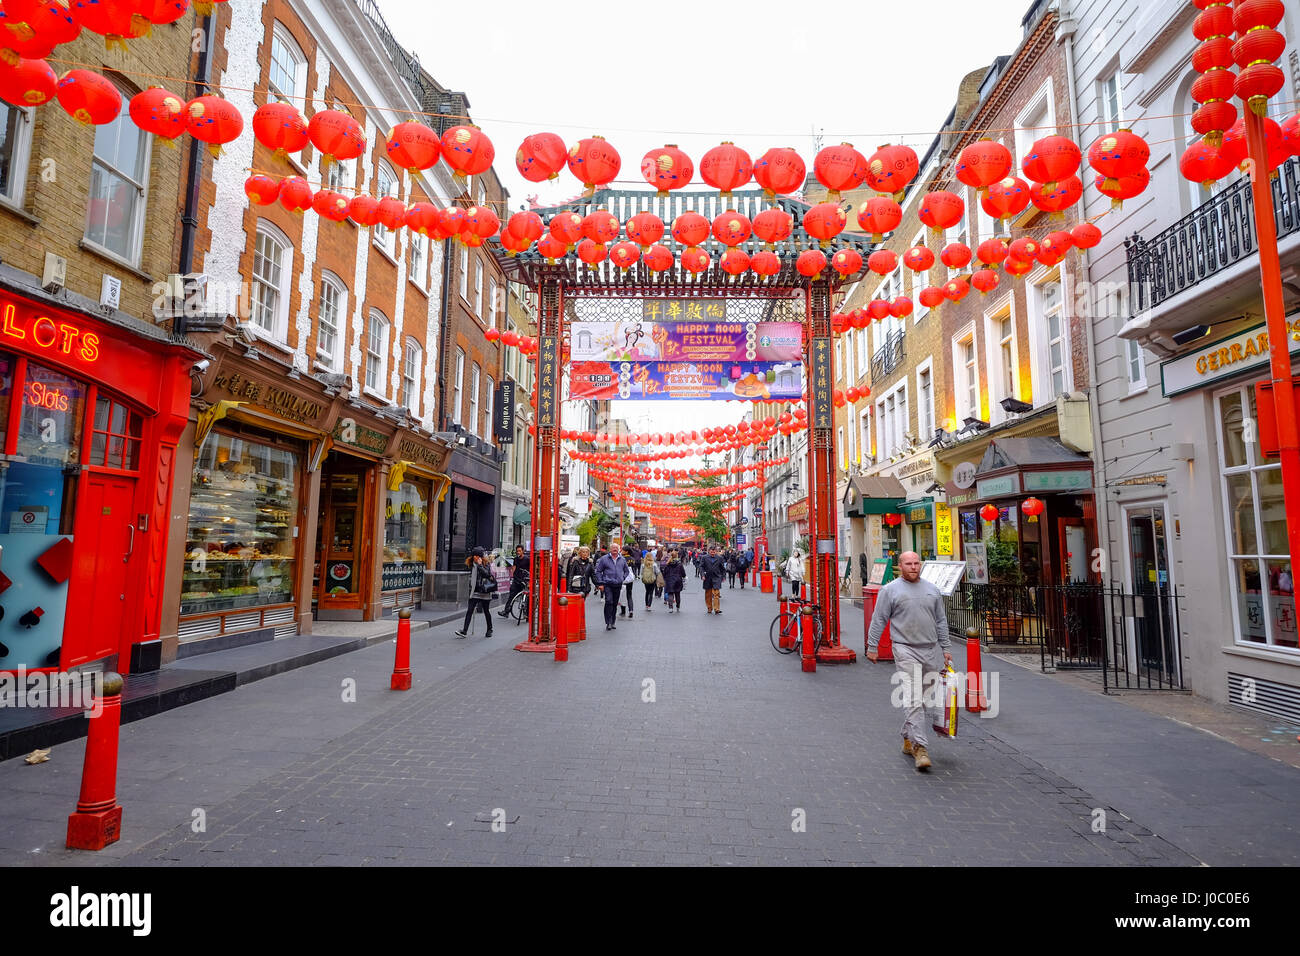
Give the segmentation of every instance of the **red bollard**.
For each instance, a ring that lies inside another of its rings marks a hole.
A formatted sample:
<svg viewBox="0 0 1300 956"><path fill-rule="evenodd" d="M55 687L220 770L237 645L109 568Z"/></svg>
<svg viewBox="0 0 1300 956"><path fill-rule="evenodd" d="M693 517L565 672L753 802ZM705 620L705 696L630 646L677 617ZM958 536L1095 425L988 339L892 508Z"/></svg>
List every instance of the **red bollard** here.
<svg viewBox="0 0 1300 956"><path fill-rule="evenodd" d="M799 605L789 598L784 596L779 599L779 613L783 623L792 616L797 619L799 614ZM801 640L802 620L795 634L790 633L783 627L778 643L782 649L792 648L797 640Z"/></svg>
<svg viewBox="0 0 1300 956"><path fill-rule="evenodd" d="M553 626L555 641L554 660L558 662L565 662L569 660L567 634L569 626L569 612L568 608L569 600L567 595L562 594L557 597L557 613L553 618Z"/></svg>
<svg viewBox="0 0 1300 956"><path fill-rule="evenodd" d="M766 570L760 571L760 584L762 593L773 593L773 572Z"/></svg>
<svg viewBox="0 0 1300 956"><path fill-rule="evenodd" d="M398 611L398 629L396 643L395 665L390 681L390 690L409 690L412 685L412 674L410 668L410 625L411 611L408 607Z"/></svg>
<svg viewBox="0 0 1300 956"><path fill-rule="evenodd" d="M980 639L978 628L972 626L966 629L967 648L966 663L966 683L967 689L965 707L968 712L979 713L988 709L986 691L983 685Z"/></svg>
<svg viewBox="0 0 1300 956"><path fill-rule="evenodd" d="M89 718L82 782L76 811L68 817L66 848L98 851L120 839L122 808L116 803L115 791L118 757L123 678L115 672L105 672L101 689L102 713Z"/></svg>
<svg viewBox="0 0 1300 956"><path fill-rule="evenodd" d="M817 664L814 649L815 636L814 623L816 609L806 605L802 609L802 646L801 650L802 662L802 671L806 673L816 672Z"/></svg>
<svg viewBox="0 0 1300 956"><path fill-rule="evenodd" d="M783 588L783 575L777 575L776 580L776 593L778 600L782 600Z"/></svg>

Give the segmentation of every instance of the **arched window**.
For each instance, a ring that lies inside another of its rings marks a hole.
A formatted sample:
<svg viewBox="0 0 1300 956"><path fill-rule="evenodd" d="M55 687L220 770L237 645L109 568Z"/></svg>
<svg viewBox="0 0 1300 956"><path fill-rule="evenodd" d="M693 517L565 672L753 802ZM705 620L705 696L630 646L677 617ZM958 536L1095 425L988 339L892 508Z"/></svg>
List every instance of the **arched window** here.
<svg viewBox="0 0 1300 956"><path fill-rule="evenodd" d="M366 355L365 384L367 388L377 393L386 394L385 384L387 377L386 363L389 322L385 315L377 309L372 309L369 314L366 338Z"/></svg>
<svg viewBox="0 0 1300 956"><path fill-rule="evenodd" d="M307 59L286 28L277 21L274 25L272 34L268 78L269 92L281 99L289 101L301 109L305 102L307 75Z"/></svg>
<svg viewBox="0 0 1300 956"><path fill-rule="evenodd" d="M287 343L290 283L292 268L292 244L278 228L268 222L258 223L255 239L249 322L276 341Z"/></svg>

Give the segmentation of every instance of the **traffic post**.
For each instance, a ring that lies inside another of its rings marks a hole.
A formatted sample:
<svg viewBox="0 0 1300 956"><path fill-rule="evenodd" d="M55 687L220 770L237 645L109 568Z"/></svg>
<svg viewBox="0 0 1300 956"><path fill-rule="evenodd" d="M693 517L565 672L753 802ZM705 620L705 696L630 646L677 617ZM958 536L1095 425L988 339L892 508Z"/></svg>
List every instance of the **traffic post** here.
<svg viewBox="0 0 1300 956"><path fill-rule="evenodd" d="M979 628L972 626L966 629L966 711L973 713L979 713L988 710L986 690L983 684L980 637Z"/></svg>
<svg viewBox="0 0 1300 956"><path fill-rule="evenodd" d="M122 676L111 671L104 674L100 691L102 702L98 715L92 714L89 719L80 792L76 811L69 816L66 840L66 848L98 851L120 839L122 808L116 803L115 792L121 712L121 695L124 684Z"/></svg>
<svg viewBox="0 0 1300 956"><path fill-rule="evenodd" d="M390 690L409 690L412 685L412 675L410 667L410 627L411 611L408 607L398 611L398 628L396 642L395 665L390 681Z"/></svg>
<svg viewBox="0 0 1300 956"><path fill-rule="evenodd" d="M801 650L802 666L802 671L806 673L816 672L817 662L814 648L815 640L815 623L816 609L811 605L803 605L801 610L802 616L802 646Z"/></svg>

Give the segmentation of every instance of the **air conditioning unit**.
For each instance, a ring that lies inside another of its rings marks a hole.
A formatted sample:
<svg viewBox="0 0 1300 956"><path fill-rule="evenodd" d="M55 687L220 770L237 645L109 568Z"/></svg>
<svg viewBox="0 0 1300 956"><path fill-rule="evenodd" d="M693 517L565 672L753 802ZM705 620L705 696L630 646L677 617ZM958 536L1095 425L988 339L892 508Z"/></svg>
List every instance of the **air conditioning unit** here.
<svg viewBox="0 0 1300 956"><path fill-rule="evenodd" d="M46 292L55 293L63 291L66 285L66 259L48 251L45 255L42 287Z"/></svg>

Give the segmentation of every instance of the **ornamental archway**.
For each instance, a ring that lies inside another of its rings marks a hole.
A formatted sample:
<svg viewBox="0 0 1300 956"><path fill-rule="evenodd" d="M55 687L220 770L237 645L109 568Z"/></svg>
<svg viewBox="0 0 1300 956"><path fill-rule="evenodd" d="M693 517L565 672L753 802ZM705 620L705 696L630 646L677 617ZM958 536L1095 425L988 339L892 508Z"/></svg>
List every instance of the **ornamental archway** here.
<svg viewBox="0 0 1300 956"><path fill-rule="evenodd" d="M770 208L784 213L785 225L766 246L768 275L758 275L748 267L730 275L726 253L705 263L692 257L693 243L681 255L641 256L634 243L620 266L617 244L603 262L585 262L571 255L564 241L542 242L514 255L494 245L499 263L508 276L537 292L536 419L529 439L534 445L533 524L529 637L518 649L544 652L556 649L560 450L563 438L562 381L576 344L568 334L575 323L612 322L632 316L667 319L670 304L720 302L731 308L732 322L795 321L802 327L795 363L803 378L790 393L789 383L770 379L766 368L761 388L753 372L752 395L731 392L730 397L770 398L774 392L805 404L808 446L811 595L826 636L818 660L853 662L855 653L841 644L838 593L836 454L833 419L834 393L832 298L847 276L856 275L873 246L865 237L841 233L836 240L836 256L847 255L847 262L834 263L818 251L822 244L802 228L809 205L781 195L769 200L760 189L724 196L716 192L681 192L661 197L652 192L603 190L557 207L533 210L543 221L607 211L615 225L651 213L645 250L650 251L664 232L654 235L655 219L667 228L684 213L695 212L713 224L713 235L732 249L725 232L727 214L735 214L746 239L754 219ZM723 218L724 235L718 235L718 219Z"/></svg>

